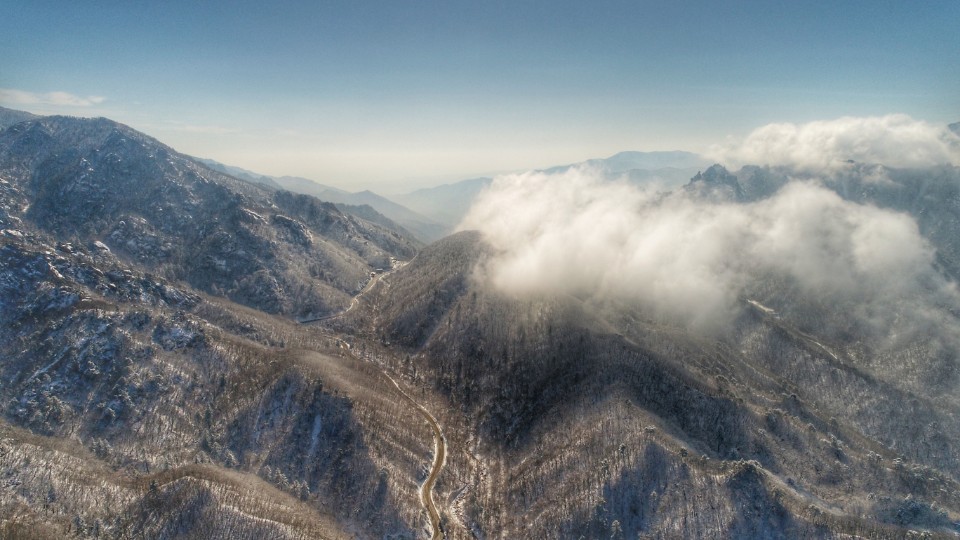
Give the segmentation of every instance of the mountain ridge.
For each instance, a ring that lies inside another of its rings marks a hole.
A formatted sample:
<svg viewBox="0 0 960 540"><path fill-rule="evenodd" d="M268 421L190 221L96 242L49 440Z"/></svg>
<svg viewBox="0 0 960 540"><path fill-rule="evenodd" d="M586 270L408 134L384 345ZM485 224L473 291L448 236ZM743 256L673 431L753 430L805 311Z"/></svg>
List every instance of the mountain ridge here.
<svg viewBox="0 0 960 540"><path fill-rule="evenodd" d="M0 107L0 130L24 121L36 119L38 116L28 112Z"/></svg>
<svg viewBox="0 0 960 540"><path fill-rule="evenodd" d="M415 245L391 230L341 212L336 207L302 196L269 189L213 171L151 138L128 127L103 119L86 120L63 117L45 117L9 128L0 133L0 175L16 183L13 195L31 200L25 213L7 217L11 220L25 219L64 238L78 237L101 242L140 263L154 265L163 273L209 292L226 290L232 297L270 311L288 313L321 311L348 299L350 292L359 289L371 267L382 267L390 256L409 259L416 251ZM309 262L296 253L323 253L323 263Z"/></svg>
<svg viewBox="0 0 960 540"><path fill-rule="evenodd" d="M368 206L412 233L419 240L428 243L441 237L447 232L444 228L429 218L419 214L387 198L368 190L353 193L301 177L283 176L277 177L259 174L242 168L222 164L213 160L201 159L202 163L213 166L217 170L230 174L242 179L276 188L313 196L325 201L355 207Z"/></svg>
<svg viewBox="0 0 960 540"><path fill-rule="evenodd" d="M902 385L857 366L856 344L847 349L834 338L815 337L794 326L792 314L771 315L763 304L744 302L732 336L715 340L651 320L640 308L594 306L572 297L516 296L496 292L475 275L490 251L476 232L460 232L426 248L412 264L397 272L368 306L377 306L379 341L404 350L398 353L377 352L397 371L413 376L460 404L478 440L474 458L448 457L448 466L462 475L499 473L487 481L525 505L509 507L477 492L467 502L486 511L483 515L470 514L460 523L484 523L483 528L514 537L606 536L614 519L625 534L723 534L733 529L746 536L809 536L821 525L836 534L859 532L871 537L899 537L898 527L921 526L943 531L954 528L946 514L930 508L948 508L955 517L960 499L936 496L959 487L960 473L948 447L956 444L956 433L915 437L909 425L950 422L954 405L935 402ZM676 497L660 506L634 494L636 489L661 492L675 482L689 487L671 489L716 500L709 510L703 501L687 507ZM577 475L580 461L586 454L605 459L607 473L592 482ZM926 488L890 482L892 470L921 470L934 482ZM843 502L867 490L875 494L869 515L859 517L858 505ZM736 513L753 505L784 520L762 523ZM564 505L552 508L531 495L539 490L563 494ZM532 524L508 517L516 511L551 517ZM670 528L682 512L700 516L682 530ZM822 372L843 373L836 381L812 385ZM599 500L607 519L597 521L593 502ZM923 449L932 440L944 446L929 454ZM357 312L354 321L373 320L373 313ZM835 508L843 508L831 524L823 518ZM841 397L859 393L862 406ZM488 464L480 474L470 459ZM903 401L915 404L910 411L897 409ZM894 465L891 469L876 468L877 460ZM907 517L911 504L918 505L915 517ZM672 471L657 479L656 470Z"/></svg>

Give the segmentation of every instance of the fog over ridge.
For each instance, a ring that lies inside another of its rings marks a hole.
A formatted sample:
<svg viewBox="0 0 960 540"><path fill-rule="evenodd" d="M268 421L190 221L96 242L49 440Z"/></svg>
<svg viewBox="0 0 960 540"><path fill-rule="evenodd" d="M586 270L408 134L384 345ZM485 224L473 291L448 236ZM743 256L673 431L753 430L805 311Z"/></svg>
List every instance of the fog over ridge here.
<svg viewBox="0 0 960 540"><path fill-rule="evenodd" d="M875 117L848 117L800 124L788 123L773 123L757 128L741 140L732 140L709 148L708 157L731 167L747 165L782 165L808 171L823 171L840 167L849 160L865 163L878 163L893 167L921 167L944 164L960 165L960 137L946 126L932 124L901 113Z"/></svg>
<svg viewBox="0 0 960 540"><path fill-rule="evenodd" d="M807 296L874 307L864 311L873 313L931 287L955 297L954 287L933 270L934 250L921 235L915 221L906 214L847 201L815 180L791 181L768 199L745 203L709 200L685 189L668 193L626 182L605 180L603 173L585 166L558 173L533 172L500 176L478 198L459 229L478 229L498 254L483 267L484 276L502 290L513 294L536 293L567 293L597 299L613 298L636 302L659 315L705 330L724 326L741 308L743 295L756 280L772 276L789 279Z"/></svg>

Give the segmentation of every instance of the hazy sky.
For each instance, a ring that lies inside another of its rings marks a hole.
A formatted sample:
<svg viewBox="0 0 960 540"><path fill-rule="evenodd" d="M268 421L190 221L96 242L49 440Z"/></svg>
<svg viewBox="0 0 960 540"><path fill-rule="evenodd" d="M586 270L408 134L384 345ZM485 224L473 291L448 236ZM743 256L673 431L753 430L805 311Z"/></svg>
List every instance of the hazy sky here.
<svg viewBox="0 0 960 540"><path fill-rule="evenodd" d="M959 1L700 2L446 1L160 2L11 0L0 19L0 105L41 113L107 116L147 132L183 152L275 175L300 175L345 188L396 191L463 178L472 174L554 165L631 150L703 149L763 124L904 113L936 124L960 120L960 5Z"/></svg>

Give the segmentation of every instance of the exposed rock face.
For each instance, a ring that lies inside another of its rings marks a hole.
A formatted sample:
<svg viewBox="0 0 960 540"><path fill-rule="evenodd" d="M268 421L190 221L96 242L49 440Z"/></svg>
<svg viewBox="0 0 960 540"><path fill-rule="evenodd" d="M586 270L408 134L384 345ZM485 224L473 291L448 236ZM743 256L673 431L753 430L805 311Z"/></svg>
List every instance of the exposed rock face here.
<svg viewBox="0 0 960 540"><path fill-rule="evenodd" d="M736 202L745 200L745 195L737 177L726 170L723 166L717 164L710 167L705 171L697 173L685 187L688 191L706 199L717 202Z"/></svg>
<svg viewBox="0 0 960 540"><path fill-rule="evenodd" d="M286 229L289 239L293 242L307 248L313 244L312 237L308 229L304 224L283 215L275 214L272 218L273 223L280 225Z"/></svg>

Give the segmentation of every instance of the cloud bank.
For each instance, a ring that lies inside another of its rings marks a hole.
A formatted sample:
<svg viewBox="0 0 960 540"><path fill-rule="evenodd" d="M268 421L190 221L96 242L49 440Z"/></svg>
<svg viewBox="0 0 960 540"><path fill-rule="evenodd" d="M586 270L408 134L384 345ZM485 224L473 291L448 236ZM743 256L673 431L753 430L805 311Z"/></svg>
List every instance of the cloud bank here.
<svg viewBox="0 0 960 540"><path fill-rule="evenodd" d="M762 279L784 279L809 296L837 301L910 296L930 277L934 253L910 216L846 201L832 191L813 182L791 182L770 198L746 204L711 202L683 190L668 195L621 182L605 180L601 172L588 168L576 168L557 174L535 172L498 177L476 202L459 229L479 229L497 253L483 271L496 286L510 293L565 293L597 299L618 299L639 303L652 313L702 329L714 329L727 323L743 304L744 295Z"/></svg>
<svg viewBox="0 0 960 540"><path fill-rule="evenodd" d="M57 91L46 93L37 93L14 89L0 88L0 103L16 106L43 105L78 107L89 107L101 104L106 100L101 96L90 96L84 97L61 91Z"/></svg>
<svg viewBox="0 0 960 540"><path fill-rule="evenodd" d="M913 119L905 114L877 117L846 117L833 120L812 122L804 124L780 123L766 125L755 130L742 140L712 147L708 153L711 158L734 168L747 164L760 165L784 165L807 171L827 170L841 166L848 160L860 162L881 164L893 167L921 167L936 164L949 164L960 165L960 138L948 128Z"/></svg>

